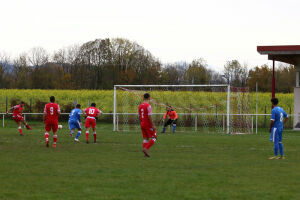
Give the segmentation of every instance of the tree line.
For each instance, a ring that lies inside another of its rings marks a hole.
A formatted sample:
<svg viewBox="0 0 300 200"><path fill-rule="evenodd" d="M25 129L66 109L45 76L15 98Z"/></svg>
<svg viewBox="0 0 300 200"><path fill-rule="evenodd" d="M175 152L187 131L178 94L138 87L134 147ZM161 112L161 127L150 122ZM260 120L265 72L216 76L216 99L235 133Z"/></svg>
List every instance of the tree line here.
<svg viewBox="0 0 300 200"><path fill-rule="evenodd" d="M260 91L271 91L271 86L272 70L269 66L265 65L253 67L249 70L249 66L236 60L225 62L223 72L218 72L211 69L204 59L200 58L196 59L191 62L179 62L164 64L143 47L136 43L122 38L115 38L113 39L98 39L79 45L75 45L60 49L51 54L41 47L35 47L17 57L12 59L5 53L0 53L0 88L37 89L112 89L113 85L120 84L228 84L239 87L248 87L254 91L257 83ZM295 70L294 66L281 64L276 70L276 90L279 92L293 92L293 88L295 84Z"/></svg>

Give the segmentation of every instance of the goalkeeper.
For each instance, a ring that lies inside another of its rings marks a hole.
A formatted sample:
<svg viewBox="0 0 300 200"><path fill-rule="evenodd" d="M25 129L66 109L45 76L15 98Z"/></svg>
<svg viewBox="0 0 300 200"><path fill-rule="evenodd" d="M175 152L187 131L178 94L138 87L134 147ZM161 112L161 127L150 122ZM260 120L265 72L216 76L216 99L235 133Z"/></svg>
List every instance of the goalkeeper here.
<svg viewBox="0 0 300 200"><path fill-rule="evenodd" d="M164 124L162 133L165 133L165 130L167 126L172 124L173 128L173 133L175 133L176 127L176 123L178 118L177 114L175 110L174 111L170 105L169 107L168 105L167 110L163 118L164 122L167 116L169 116L169 118Z"/></svg>

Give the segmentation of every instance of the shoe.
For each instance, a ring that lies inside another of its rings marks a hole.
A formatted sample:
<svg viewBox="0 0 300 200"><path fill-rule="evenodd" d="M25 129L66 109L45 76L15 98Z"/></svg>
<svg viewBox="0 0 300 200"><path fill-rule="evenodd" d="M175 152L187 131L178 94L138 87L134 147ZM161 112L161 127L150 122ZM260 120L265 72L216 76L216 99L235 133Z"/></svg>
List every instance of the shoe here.
<svg viewBox="0 0 300 200"><path fill-rule="evenodd" d="M273 157L269 157L269 160L279 159L279 157L277 156L271 156Z"/></svg>
<svg viewBox="0 0 300 200"><path fill-rule="evenodd" d="M87 139L86 143L89 144L89 141Z"/></svg>
<svg viewBox="0 0 300 200"><path fill-rule="evenodd" d="M73 137L73 135L74 134L70 133L70 137Z"/></svg>
<svg viewBox="0 0 300 200"><path fill-rule="evenodd" d="M277 159L286 159L285 156L281 156Z"/></svg>
<svg viewBox="0 0 300 200"><path fill-rule="evenodd" d="M80 142L79 139L75 138L74 141L79 142Z"/></svg>
<svg viewBox="0 0 300 200"><path fill-rule="evenodd" d="M28 125L26 125L27 130L32 130L32 128Z"/></svg>
<svg viewBox="0 0 300 200"><path fill-rule="evenodd" d="M55 148L56 148L56 144L52 144L52 147Z"/></svg>
<svg viewBox="0 0 300 200"><path fill-rule="evenodd" d="M150 157L149 153L148 155L148 150L144 148L142 152L144 153L145 157Z"/></svg>
<svg viewBox="0 0 300 200"><path fill-rule="evenodd" d="M20 134L20 136L25 136L22 134Z"/></svg>
<svg viewBox="0 0 300 200"><path fill-rule="evenodd" d="M97 144L97 141L94 141L94 144Z"/></svg>
<svg viewBox="0 0 300 200"><path fill-rule="evenodd" d="M49 147L49 141L46 141L46 147Z"/></svg>

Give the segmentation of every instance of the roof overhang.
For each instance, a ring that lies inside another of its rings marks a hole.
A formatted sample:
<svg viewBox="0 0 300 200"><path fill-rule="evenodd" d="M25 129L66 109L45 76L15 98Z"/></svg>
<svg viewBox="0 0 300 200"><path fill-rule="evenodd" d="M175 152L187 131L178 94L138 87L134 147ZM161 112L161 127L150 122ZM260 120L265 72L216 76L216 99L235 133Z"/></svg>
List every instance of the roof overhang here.
<svg viewBox="0 0 300 200"><path fill-rule="evenodd" d="M257 46L257 51L262 55L268 55L268 59L287 63L300 66L300 45L286 45L284 46Z"/></svg>

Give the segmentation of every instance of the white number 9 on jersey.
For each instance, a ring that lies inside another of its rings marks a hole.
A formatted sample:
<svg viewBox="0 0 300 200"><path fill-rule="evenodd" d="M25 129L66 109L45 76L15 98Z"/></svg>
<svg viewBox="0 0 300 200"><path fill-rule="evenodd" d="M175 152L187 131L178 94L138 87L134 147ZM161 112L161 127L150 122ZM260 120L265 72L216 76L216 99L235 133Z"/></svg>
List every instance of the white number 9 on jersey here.
<svg viewBox="0 0 300 200"><path fill-rule="evenodd" d="M53 115L54 113L54 108L52 107L50 107L50 115Z"/></svg>

